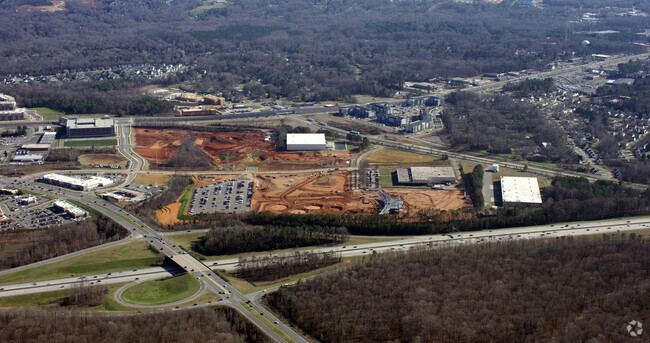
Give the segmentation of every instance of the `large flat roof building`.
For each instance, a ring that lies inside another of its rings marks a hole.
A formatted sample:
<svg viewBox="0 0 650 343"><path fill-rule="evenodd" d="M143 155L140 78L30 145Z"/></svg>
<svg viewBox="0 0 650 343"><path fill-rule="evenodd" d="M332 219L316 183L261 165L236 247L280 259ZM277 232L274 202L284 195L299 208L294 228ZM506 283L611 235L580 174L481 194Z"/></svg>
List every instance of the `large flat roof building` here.
<svg viewBox="0 0 650 343"><path fill-rule="evenodd" d="M447 183L454 184L456 183L456 177L452 167L412 167L408 168L396 168L398 183L403 184L443 184Z"/></svg>
<svg viewBox="0 0 650 343"><path fill-rule="evenodd" d="M50 173L52 174L47 174L42 177L41 181L46 183L68 188L75 190L86 191L94 189L100 187L104 187L113 184L113 181L110 179L102 177L94 176L88 179L82 179L70 176L58 174Z"/></svg>
<svg viewBox="0 0 650 343"><path fill-rule="evenodd" d="M58 121L63 123L66 127L66 137L71 138L105 137L115 136L114 124L114 120L108 117L100 118L88 118L64 117Z"/></svg>
<svg viewBox="0 0 650 343"><path fill-rule="evenodd" d="M513 206L520 203L527 204L542 204L542 201L537 178L533 177L517 177L503 176L499 179L501 180L502 200L504 206Z"/></svg>
<svg viewBox="0 0 650 343"><path fill-rule="evenodd" d="M326 143L325 134L321 133L301 133L297 134L289 133L286 140L286 149L290 151L305 150L325 150L327 147Z"/></svg>

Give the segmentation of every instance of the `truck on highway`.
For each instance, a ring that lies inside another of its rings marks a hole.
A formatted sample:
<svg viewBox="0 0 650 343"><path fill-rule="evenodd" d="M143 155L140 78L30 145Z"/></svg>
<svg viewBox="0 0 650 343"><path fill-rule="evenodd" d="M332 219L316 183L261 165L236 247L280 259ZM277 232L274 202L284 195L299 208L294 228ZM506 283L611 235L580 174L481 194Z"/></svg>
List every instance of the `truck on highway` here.
<svg viewBox="0 0 650 343"><path fill-rule="evenodd" d="M357 135L361 134L357 131L350 131L351 134Z"/></svg>
<svg viewBox="0 0 650 343"><path fill-rule="evenodd" d="M327 126L327 123L323 122L319 122L318 124L322 126Z"/></svg>

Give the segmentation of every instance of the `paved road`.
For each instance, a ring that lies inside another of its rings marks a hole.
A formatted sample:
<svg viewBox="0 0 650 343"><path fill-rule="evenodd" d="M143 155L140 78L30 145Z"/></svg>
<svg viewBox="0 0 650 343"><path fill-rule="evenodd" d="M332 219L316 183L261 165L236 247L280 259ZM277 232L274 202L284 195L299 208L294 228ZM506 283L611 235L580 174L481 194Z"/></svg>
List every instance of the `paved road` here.
<svg viewBox="0 0 650 343"><path fill-rule="evenodd" d="M244 295L236 290L204 264L188 254L165 239L165 237L132 214L100 198L95 198L87 194L53 186L34 182L34 175L29 175L16 180L5 178L0 178L0 186L9 187L20 187L36 192L52 195L62 199L71 199L79 201L105 215L112 218L130 231L137 233L148 239L150 243L180 267L206 283L208 289L216 293L224 292L227 299L223 304L233 307L275 341L281 342L286 341L270 327L242 306L241 302L247 301ZM265 317L275 323L271 325L282 332L296 342L307 342L301 335L273 315L268 310L260 309L258 310L265 313Z"/></svg>

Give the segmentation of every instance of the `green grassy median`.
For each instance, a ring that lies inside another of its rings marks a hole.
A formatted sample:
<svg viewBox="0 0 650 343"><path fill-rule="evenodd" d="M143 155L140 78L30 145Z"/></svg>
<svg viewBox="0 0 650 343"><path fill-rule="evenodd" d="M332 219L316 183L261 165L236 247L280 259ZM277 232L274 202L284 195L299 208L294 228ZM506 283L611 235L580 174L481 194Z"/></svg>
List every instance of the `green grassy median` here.
<svg viewBox="0 0 650 343"><path fill-rule="evenodd" d="M0 276L0 285L4 285L38 281L93 274L112 272L150 267L160 255L148 249L147 243L142 241L137 241L101 249L55 262L3 275Z"/></svg>
<svg viewBox="0 0 650 343"><path fill-rule="evenodd" d="M122 299L133 304L154 305L166 304L183 300L195 294L200 288L200 283L192 274L186 273L178 276L144 282L138 284L128 288L122 293Z"/></svg>

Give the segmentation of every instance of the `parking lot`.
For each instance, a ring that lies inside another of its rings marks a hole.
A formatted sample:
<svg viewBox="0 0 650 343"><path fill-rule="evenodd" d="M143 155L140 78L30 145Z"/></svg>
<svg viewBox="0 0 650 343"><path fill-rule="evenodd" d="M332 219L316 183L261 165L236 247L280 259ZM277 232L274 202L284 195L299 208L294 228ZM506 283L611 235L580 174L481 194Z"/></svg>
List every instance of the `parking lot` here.
<svg viewBox="0 0 650 343"><path fill-rule="evenodd" d="M254 184L253 180L227 180L225 181L216 183L196 188L193 194L189 207L188 214L193 215L215 213L241 213L250 211L250 207Z"/></svg>

